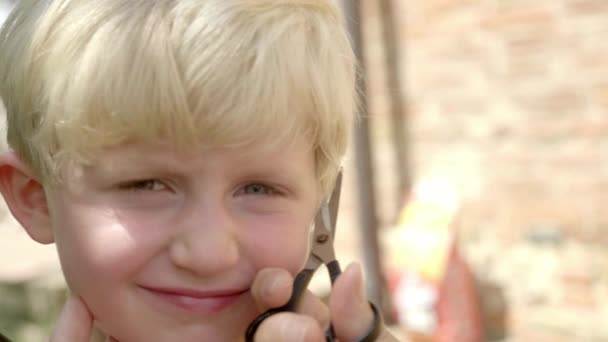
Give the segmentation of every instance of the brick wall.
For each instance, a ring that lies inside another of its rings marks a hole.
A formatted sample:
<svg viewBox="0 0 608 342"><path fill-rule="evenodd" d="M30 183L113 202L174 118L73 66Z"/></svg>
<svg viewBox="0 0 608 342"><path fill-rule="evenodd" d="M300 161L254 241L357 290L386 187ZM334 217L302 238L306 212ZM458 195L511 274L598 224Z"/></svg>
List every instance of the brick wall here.
<svg viewBox="0 0 608 342"><path fill-rule="evenodd" d="M546 308L545 317L561 330L568 324L556 319L550 310L576 312L572 315L600 315L608 304L606 290L608 283L608 214L605 209L608 195L608 0L556 0L550 1L514 0L396 0L395 4L402 49L404 96L408 109L412 169L417 178L433 174L450 179L459 187L463 197L462 219L460 225L463 246L480 277L492 278L504 287L515 310ZM378 9L374 2L363 1L366 15L371 113L378 142L389 134L381 46ZM605 333L579 322L568 325L573 340L595 338ZM381 183L380 198L394 198L389 184ZM389 222L394 206L386 204L381 207L384 222ZM596 325L608 325L608 318L604 313ZM390 161L377 170L381 175ZM386 157L378 156L381 163Z"/></svg>

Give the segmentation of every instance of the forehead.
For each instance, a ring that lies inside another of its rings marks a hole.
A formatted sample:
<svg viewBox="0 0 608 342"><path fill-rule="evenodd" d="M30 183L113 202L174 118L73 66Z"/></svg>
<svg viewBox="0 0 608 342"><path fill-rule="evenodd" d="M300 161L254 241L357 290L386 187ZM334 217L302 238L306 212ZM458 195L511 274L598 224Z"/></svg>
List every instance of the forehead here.
<svg viewBox="0 0 608 342"><path fill-rule="evenodd" d="M277 168L286 171L297 171L301 169L314 169L314 153L309 143L301 137L284 144L269 144L258 142L245 145L223 146L193 145L188 149L169 143L126 143L104 149L98 153L90 162L83 166L83 171L94 172L111 172L130 169L154 168L159 169L170 169L176 172L187 172L201 168L207 169L210 165L246 168L253 167Z"/></svg>
<svg viewBox="0 0 608 342"><path fill-rule="evenodd" d="M194 144L186 147L176 144L171 141L131 142L121 144L103 149L96 158L103 161L116 160L145 160L158 158L173 161L180 161L186 165L196 159L208 160L215 159L222 159L246 162L264 158L278 159L303 156L314 153L310 144L304 137L295 137L288 141L275 142L271 140L257 140L249 143L231 144Z"/></svg>

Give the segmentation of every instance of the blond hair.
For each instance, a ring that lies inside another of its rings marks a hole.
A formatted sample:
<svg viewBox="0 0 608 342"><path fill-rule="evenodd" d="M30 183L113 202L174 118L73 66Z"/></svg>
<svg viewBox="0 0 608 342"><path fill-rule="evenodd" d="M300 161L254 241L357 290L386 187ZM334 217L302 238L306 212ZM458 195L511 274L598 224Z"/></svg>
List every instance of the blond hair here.
<svg viewBox="0 0 608 342"><path fill-rule="evenodd" d="M329 191L346 149L355 102L355 64L353 54L337 7L329 0L64 0L46 1L22 0L7 20L0 34L0 95L6 104L9 144L43 181L55 179L65 162L75 160L86 163L102 149L132 140L150 142L168 137L183 148L192 144L217 145L235 145L253 143L282 144L299 135L305 135L314 150L318 178L322 189Z"/></svg>

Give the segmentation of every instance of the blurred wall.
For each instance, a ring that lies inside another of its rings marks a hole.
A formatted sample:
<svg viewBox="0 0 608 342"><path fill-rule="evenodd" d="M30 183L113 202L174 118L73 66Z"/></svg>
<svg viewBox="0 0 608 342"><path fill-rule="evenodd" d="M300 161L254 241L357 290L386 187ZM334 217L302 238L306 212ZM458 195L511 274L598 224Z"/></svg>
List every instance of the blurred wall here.
<svg viewBox="0 0 608 342"><path fill-rule="evenodd" d="M549 1L515 0L395 0L401 38L404 90L411 144L410 157L416 179L432 175L451 180L461 191L463 208L458 227L463 246L479 277L498 282L506 290L513 309L512 324L542 326L560 333L572 341L606 338L608 295L608 215L604 206L608 201L608 14L608 0L557 0ZM381 137L389 124L387 101L380 37L379 12L373 2L364 2L366 11L371 114ZM383 198L394 198L386 186L380 190ZM383 216L393 209L384 207Z"/></svg>
<svg viewBox="0 0 608 342"><path fill-rule="evenodd" d="M512 1L436 1L401 1L404 43L407 47L406 65L407 93L412 123L412 137L416 142L415 164L417 173L433 172L436 168L450 171L472 197L492 198L491 202L479 203L475 225L498 227L505 239L512 239L535 226L554 226L569 236L589 242L608 241L604 232L608 225L608 215L602 215L603 204L608 198L608 62L608 44L604 41L608 30L608 2L604 0Z"/></svg>

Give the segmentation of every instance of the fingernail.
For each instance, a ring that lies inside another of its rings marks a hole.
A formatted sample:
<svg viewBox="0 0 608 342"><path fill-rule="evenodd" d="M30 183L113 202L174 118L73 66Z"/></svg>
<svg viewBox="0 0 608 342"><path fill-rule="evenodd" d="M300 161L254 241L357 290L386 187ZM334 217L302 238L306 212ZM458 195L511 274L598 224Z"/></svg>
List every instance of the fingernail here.
<svg viewBox="0 0 608 342"><path fill-rule="evenodd" d="M280 274L273 278L271 283L269 287L269 291L270 293L274 293L282 291L286 288L288 283L289 283L289 279L283 274L280 273Z"/></svg>
<svg viewBox="0 0 608 342"><path fill-rule="evenodd" d="M317 322L310 317L297 316L293 316L288 320L284 320L279 333L281 337L280 341L291 341L296 342L313 341L317 341L323 338L320 329L315 329L317 326Z"/></svg>
<svg viewBox="0 0 608 342"><path fill-rule="evenodd" d="M306 337L307 331L307 326L296 320L292 320L290 321L286 321L281 332L283 339L288 338L295 342L300 342L300 341L304 342Z"/></svg>
<svg viewBox="0 0 608 342"><path fill-rule="evenodd" d="M362 268L360 264L357 262L355 262L349 267L353 269L351 272L355 273L352 275L355 279L354 280L356 284L355 287L356 295L360 302L366 302L366 295L364 285Z"/></svg>

